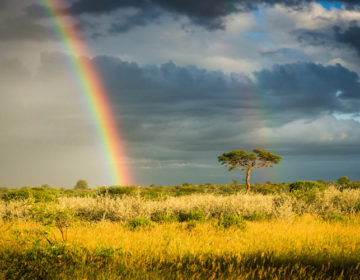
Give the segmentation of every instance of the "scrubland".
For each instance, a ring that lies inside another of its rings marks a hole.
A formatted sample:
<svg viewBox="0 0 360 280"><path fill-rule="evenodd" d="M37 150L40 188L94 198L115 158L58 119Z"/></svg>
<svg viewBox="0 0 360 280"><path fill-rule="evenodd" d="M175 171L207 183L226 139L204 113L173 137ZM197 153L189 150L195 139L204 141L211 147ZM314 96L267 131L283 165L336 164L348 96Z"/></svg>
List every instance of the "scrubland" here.
<svg viewBox="0 0 360 280"><path fill-rule="evenodd" d="M0 199L0 279L7 279L360 279L360 190L333 185L322 188L290 191L281 191L244 195L241 191L220 193L216 190L212 192L184 192L188 195L144 195L137 189L120 189L116 192L102 189L98 192L82 192L77 195L50 195L53 190L44 191L43 196L33 195L26 197L9 192ZM140 191L150 193L151 187Z"/></svg>

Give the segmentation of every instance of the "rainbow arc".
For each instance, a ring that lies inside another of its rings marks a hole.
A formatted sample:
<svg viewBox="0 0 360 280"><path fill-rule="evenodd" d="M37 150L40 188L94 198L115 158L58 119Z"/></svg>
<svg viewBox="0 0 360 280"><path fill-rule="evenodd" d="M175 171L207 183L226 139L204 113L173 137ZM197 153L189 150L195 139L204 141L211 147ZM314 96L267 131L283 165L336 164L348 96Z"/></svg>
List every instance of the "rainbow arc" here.
<svg viewBox="0 0 360 280"><path fill-rule="evenodd" d="M115 115L109 101L108 94L102 80L99 72L95 64L90 57L91 53L87 44L82 36L82 32L78 29L74 18L69 15L64 16L60 14L60 8L63 0L42 0L43 4L46 8L52 20L58 36L64 44L64 46L69 54L72 67L78 79L88 107L95 125L105 153L112 184L121 185L130 185L132 182L131 174L126 159L127 159L121 133L115 120Z"/></svg>

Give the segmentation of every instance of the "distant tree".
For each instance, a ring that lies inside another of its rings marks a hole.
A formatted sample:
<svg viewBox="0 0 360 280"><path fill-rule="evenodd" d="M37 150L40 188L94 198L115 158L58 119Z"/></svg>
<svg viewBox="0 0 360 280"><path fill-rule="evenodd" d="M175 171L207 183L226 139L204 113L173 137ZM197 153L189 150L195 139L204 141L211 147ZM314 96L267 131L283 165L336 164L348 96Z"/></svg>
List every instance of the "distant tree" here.
<svg viewBox="0 0 360 280"><path fill-rule="evenodd" d="M230 184L232 185L236 185L234 186L238 185L238 181L236 179L232 179Z"/></svg>
<svg viewBox="0 0 360 280"><path fill-rule="evenodd" d="M236 170L234 169L239 169L246 174L246 181L247 187L246 194L250 193L250 174L253 168L271 167L275 164L277 164L281 161L282 157L278 155L274 154L270 152L258 149L254 149L253 152L248 154L246 150L235 150L228 153L225 153L218 157L219 162L224 165L228 167L229 171Z"/></svg>
<svg viewBox="0 0 360 280"><path fill-rule="evenodd" d="M349 180L348 176L342 176L338 178L337 182L341 185L345 185L349 183L350 183L350 178Z"/></svg>
<svg viewBox="0 0 360 280"><path fill-rule="evenodd" d="M86 180L82 179L80 179L80 181L79 179L74 187L74 189L84 190L89 188L88 183Z"/></svg>

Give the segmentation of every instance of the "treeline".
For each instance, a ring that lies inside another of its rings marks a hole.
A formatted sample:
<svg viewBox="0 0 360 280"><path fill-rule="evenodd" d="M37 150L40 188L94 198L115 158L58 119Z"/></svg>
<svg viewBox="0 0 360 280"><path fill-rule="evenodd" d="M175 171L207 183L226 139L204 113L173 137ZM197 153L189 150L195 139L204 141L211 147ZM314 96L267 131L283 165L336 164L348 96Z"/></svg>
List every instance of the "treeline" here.
<svg viewBox="0 0 360 280"><path fill-rule="evenodd" d="M33 187L27 186L20 188L15 188L0 187L0 199L4 201L21 200L33 199L36 202L47 202L54 201L61 197L97 197L101 196L120 197L128 196L154 200L165 199L168 197L177 197L196 194L232 195L246 192L246 184L239 184L234 180L231 184L217 185L209 183L198 185L193 185L185 182L183 185L169 186L160 186L152 185L148 187L132 186L117 186L90 188L85 180L79 180L73 188L59 188L48 185L37 186ZM334 187L340 191L350 189L360 189L360 181L351 181L344 176L339 178L337 182L325 182L321 180L316 181L298 181L291 183L273 183L269 182L262 184L252 184L252 194L261 194L265 195L287 193L287 194L302 195L311 197L314 192L320 192L330 187Z"/></svg>

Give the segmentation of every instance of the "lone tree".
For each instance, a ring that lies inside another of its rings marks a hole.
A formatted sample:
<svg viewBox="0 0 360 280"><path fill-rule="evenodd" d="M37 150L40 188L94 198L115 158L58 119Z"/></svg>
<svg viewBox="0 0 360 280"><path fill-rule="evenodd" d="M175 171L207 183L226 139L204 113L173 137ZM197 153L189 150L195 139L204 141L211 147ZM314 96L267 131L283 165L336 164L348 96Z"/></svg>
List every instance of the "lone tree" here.
<svg viewBox="0 0 360 280"><path fill-rule="evenodd" d="M338 178L337 182L341 185L346 185L350 183L350 178L349 180L348 176L342 176Z"/></svg>
<svg viewBox="0 0 360 280"><path fill-rule="evenodd" d="M254 149L253 152L248 154L246 150L235 150L228 153L225 153L218 157L219 162L224 165L228 167L229 171L236 170L234 169L239 169L246 174L246 181L247 187L246 194L250 193L250 173L253 168L271 167L275 164L277 164L281 161L282 157L278 155L274 154L270 152L258 149Z"/></svg>
<svg viewBox="0 0 360 280"><path fill-rule="evenodd" d="M83 190L84 190L88 189L89 185L88 187L88 182L86 180L82 179L80 179L80 181L79 179L74 187L74 189Z"/></svg>

